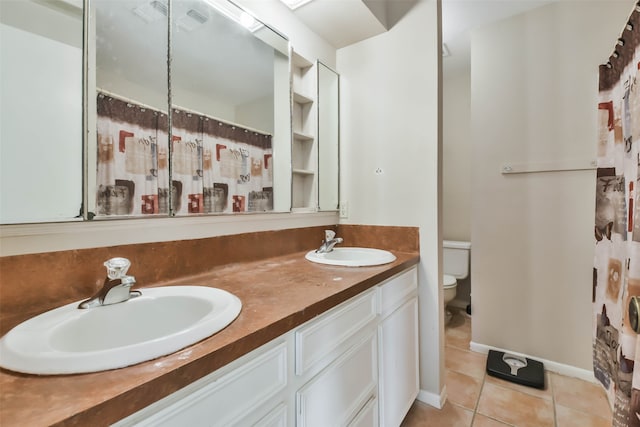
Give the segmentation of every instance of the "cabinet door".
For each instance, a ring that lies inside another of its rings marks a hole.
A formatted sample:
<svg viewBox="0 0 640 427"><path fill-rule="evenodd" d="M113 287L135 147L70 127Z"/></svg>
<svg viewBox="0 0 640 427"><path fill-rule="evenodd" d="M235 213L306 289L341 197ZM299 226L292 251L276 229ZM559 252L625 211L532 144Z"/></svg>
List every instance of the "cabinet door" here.
<svg viewBox="0 0 640 427"><path fill-rule="evenodd" d="M378 427L378 408L377 399L371 399L351 423L349 423L349 427Z"/></svg>
<svg viewBox="0 0 640 427"><path fill-rule="evenodd" d="M296 353L296 375L315 374L325 367L346 350L345 343L349 343L355 335L370 325L373 331L377 320L376 311L376 296L375 291L368 291L356 297L340 306L299 328L295 333Z"/></svg>
<svg viewBox="0 0 640 427"><path fill-rule="evenodd" d="M378 287L379 310L382 320L393 312L408 300L417 294L417 268L414 267L393 277Z"/></svg>
<svg viewBox="0 0 640 427"><path fill-rule="evenodd" d="M287 384L287 344L283 343L220 377L213 374L203 379L206 384L196 390L173 402L168 406L158 408L162 402L147 408L120 422L119 426L130 425L155 427L214 426L224 427L241 425L258 411L265 411L265 406L275 407L279 405L286 409L282 396ZM268 417L262 425L279 425L276 414L274 423L269 423ZM183 394L179 390L176 394ZM167 399L173 399L171 395Z"/></svg>
<svg viewBox="0 0 640 427"><path fill-rule="evenodd" d="M313 427L344 426L358 414L369 400L376 395L377 373L377 341L374 333L349 350L326 369L316 376L297 393L297 427Z"/></svg>
<svg viewBox="0 0 640 427"><path fill-rule="evenodd" d="M282 404L275 409L266 416L253 425L253 427L287 427L287 409L286 405Z"/></svg>
<svg viewBox="0 0 640 427"><path fill-rule="evenodd" d="M418 323L417 298L413 297L390 315L381 323L378 329L379 341L379 386L380 426L391 427L398 427L401 423L417 395L419 387L418 354Z"/></svg>

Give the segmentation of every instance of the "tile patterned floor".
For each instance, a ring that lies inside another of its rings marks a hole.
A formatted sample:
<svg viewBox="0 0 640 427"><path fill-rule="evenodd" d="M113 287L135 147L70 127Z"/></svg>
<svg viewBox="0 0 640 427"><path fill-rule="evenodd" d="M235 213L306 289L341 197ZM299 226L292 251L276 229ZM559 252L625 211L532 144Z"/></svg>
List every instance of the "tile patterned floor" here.
<svg viewBox="0 0 640 427"><path fill-rule="evenodd" d="M604 393L598 385L580 380L548 372L545 379L546 389L540 390L523 386L486 375L486 356L469 350L469 344L471 337L471 319L463 312L457 312L446 329L445 366L445 381L448 397L444 408L440 410L416 401L402 424L402 427L547 427L610 427L612 414Z"/></svg>

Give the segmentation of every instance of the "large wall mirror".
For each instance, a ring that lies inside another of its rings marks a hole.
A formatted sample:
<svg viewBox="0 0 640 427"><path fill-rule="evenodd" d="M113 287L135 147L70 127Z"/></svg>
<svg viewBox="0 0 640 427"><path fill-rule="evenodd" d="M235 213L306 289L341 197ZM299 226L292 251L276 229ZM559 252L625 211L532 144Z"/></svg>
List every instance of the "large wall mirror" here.
<svg viewBox="0 0 640 427"><path fill-rule="evenodd" d="M81 1L67 0L0 0L0 7L0 167L0 222L4 224L80 220L83 189L82 111L83 35L83 10Z"/></svg>
<svg viewBox="0 0 640 427"><path fill-rule="evenodd" d="M337 210L339 206L339 168L340 164L339 147L339 74L321 62L318 62L318 143L318 202L319 210L326 211Z"/></svg>
<svg viewBox="0 0 640 427"><path fill-rule="evenodd" d="M291 210L291 50L287 39L226 0L0 0L0 54L1 58L0 137L0 224L43 222L259 212L287 212ZM319 104L332 130L319 129L320 147L331 147L337 135L337 75L328 69L319 76ZM320 210L335 210L337 197L337 138L334 147L320 154ZM326 198L321 187L334 188Z"/></svg>
<svg viewBox="0 0 640 427"><path fill-rule="evenodd" d="M288 189L290 132L289 49L286 39L226 0L133 0L121 1L95 0L96 88L97 131L96 138L97 165L95 214L97 218L286 211L290 208Z"/></svg>
<svg viewBox="0 0 640 427"><path fill-rule="evenodd" d="M88 110L96 119L95 125L90 125L88 170L90 177L95 170L95 180L88 189L89 211L98 218L146 215L169 215L169 172L168 67L168 12L167 5L159 1L143 2L136 0L97 0L92 2L91 27L93 31L90 46L95 42L95 69L95 75L90 73L90 80L96 83L88 88Z"/></svg>

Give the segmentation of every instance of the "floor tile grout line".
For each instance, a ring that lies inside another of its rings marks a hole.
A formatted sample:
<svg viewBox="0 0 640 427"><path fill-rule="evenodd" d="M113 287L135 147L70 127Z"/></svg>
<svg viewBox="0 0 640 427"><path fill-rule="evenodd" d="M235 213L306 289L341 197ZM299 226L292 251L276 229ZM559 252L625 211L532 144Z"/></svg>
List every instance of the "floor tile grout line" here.
<svg viewBox="0 0 640 427"><path fill-rule="evenodd" d="M548 387L550 388L552 400L553 410L554 427L558 427L557 417L556 404L555 394L555 390L552 383L552 378L551 374L549 374L549 378L548 383L549 381Z"/></svg>
<svg viewBox="0 0 640 427"><path fill-rule="evenodd" d="M476 407L473 414L471 427L475 421L476 415L480 415L510 427L517 427L515 425L500 419L496 418L492 416L483 414L484 413L479 412L479 402L481 398L482 394L484 390L484 386L486 382L487 374L485 373L480 393L479 393L476 405Z"/></svg>
<svg viewBox="0 0 640 427"><path fill-rule="evenodd" d="M528 391L526 389L510 387L501 383L496 382L492 382L491 385L498 387L504 390L512 391L527 395L527 396L539 399L548 401L552 401L553 400L553 396L549 397L551 398L546 398ZM501 380L504 381L508 381L506 380ZM516 384L515 381L514 384ZM496 378L498 377L493 377Z"/></svg>
<svg viewBox="0 0 640 427"><path fill-rule="evenodd" d="M475 403L473 412L472 416L471 425L472 427L474 425L479 405L479 403L482 393L486 379L486 372L483 377L479 392Z"/></svg>
<svg viewBox="0 0 640 427"><path fill-rule="evenodd" d="M482 377L482 382L474 408L472 416L471 425L472 427L474 425L476 418L478 414L510 427L515 427L515 425L500 419L490 416L478 412L479 408L479 404L482 394L485 390L485 386L488 375L485 368L484 373ZM541 399L542 400L548 400L536 395L497 384L490 383L493 385L506 390L520 392L529 396ZM467 348L462 348L454 346L449 346L471 353L475 353L470 348L470 337L466 347ZM450 371L459 373L460 374L468 376L472 378L478 378L473 376L466 373L457 371L449 368ZM554 409L554 426L555 424L555 406Z"/></svg>

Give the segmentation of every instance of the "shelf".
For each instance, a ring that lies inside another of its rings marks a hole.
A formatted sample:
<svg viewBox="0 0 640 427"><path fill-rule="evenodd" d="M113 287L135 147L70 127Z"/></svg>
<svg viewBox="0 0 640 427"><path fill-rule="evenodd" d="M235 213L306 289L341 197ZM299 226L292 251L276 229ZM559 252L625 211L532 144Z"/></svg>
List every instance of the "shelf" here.
<svg viewBox="0 0 640 427"><path fill-rule="evenodd" d="M293 135L296 140L306 142L310 142L314 140L316 138L312 135L296 131L293 131Z"/></svg>
<svg viewBox="0 0 640 427"><path fill-rule="evenodd" d="M299 104L309 104L314 102L315 101L311 98L301 93L294 91L293 94L293 101Z"/></svg>
<svg viewBox="0 0 640 427"><path fill-rule="evenodd" d="M292 135L293 139L291 148L292 152L292 207L295 212L315 212L317 208L317 177L318 150L317 145L317 104L314 98L317 91L316 74L316 64L305 59L294 51L292 58Z"/></svg>
<svg viewBox="0 0 640 427"><path fill-rule="evenodd" d="M310 176L315 174L316 173L312 170L304 169L292 169L292 172L295 174L302 175L306 175Z"/></svg>
<svg viewBox="0 0 640 427"><path fill-rule="evenodd" d="M313 63L294 51L292 57L292 63L295 67L302 68L308 68L314 65L313 64Z"/></svg>

